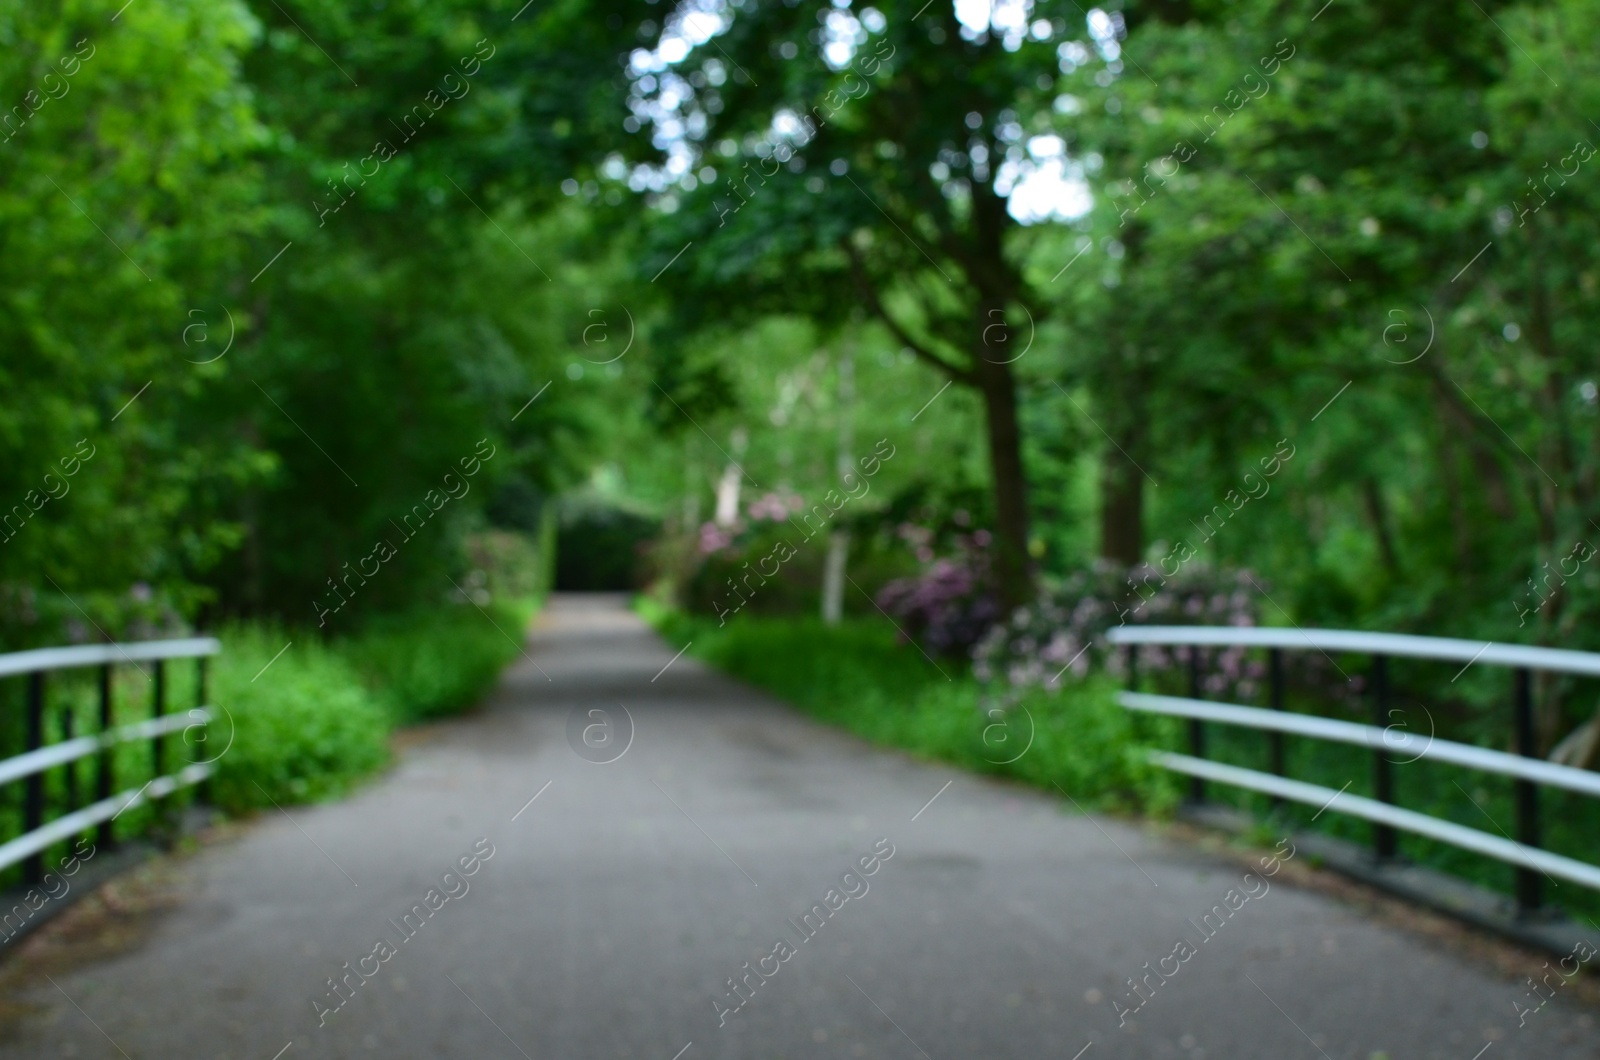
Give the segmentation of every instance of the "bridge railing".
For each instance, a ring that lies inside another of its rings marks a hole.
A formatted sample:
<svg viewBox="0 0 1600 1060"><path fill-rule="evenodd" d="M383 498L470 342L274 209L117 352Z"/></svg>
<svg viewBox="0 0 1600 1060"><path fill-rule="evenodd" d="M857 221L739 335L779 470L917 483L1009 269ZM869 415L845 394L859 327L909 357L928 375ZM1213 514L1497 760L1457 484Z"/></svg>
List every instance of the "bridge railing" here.
<svg viewBox="0 0 1600 1060"><path fill-rule="evenodd" d="M220 643L211 637L114 644L99 644L40 649L0 655L0 678L25 678L24 752L0 761L0 785L23 782L22 833L0 844L0 870L22 862L27 883L38 883L43 877L43 853L52 845L97 828L98 842L109 845L113 839L113 820L124 811L204 780L213 770L209 763L192 763L167 774L165 743L169 734L205 726L213 717L207 701L206 660L220 651ZM60 741L45 744L48 674L86 667L98 667L98 732L78 735L74 732L76 712L64 704L57 714ZM113 666L151 662L151 716L145 721L114 725ZM116 792L113 749L120 744L151 740L152 778L143 785ZM167 714L167 661L196 659L196 707L181 714ZM54 768L65 770L65 806L46 807L45 774ZM80 805L79 762L95 756L93 801Z"/></svg>
<svg viewBox="0 0 1600 1060"><path fill-rule="evenodd" d="M1318 629L1237 627L1125 626L1110 630L1107 638L1127 652L1129 688L1118 697L1127 709L1183 718L1188 722L1188 754L1153 751L1152 762L1191 778L1190 799L1203 802L1207 780L1366 819L1373 824L1373 851L1381 861L1397 856L1397 832L1408 832L1515 865L1518 913L1529 914L1540 907L1542 874L1600 890L1600 867L1542 849L1539 798L1541 786L1600 797L1600 773L1548 762L1535 754L1531 685L1535 670L1600 678L1600 654L1447 638ZM1390 724L1389 658L1402 657L1463 664L1510 667L1512 675L1512 753L1400 731ZM1515 837L1491 834L1396 805L1392 755L1441 762L1513 778L1516 809ZM1360 724L1285 710L1283 652L1291 650L1366 654L1371 657L1370 707L1372 724ZM1372 747L1373 799L1290 778L1285 774L1284 735ZM1262 648L1268 652L1268 708L1209 701L1202 697L1203 650L1224 647ZM1266 731L1269 737L1270 773L1206 759L1206 723L1217 723ZM1187 650L1189 697L1138 692L1137 652L1140 644Z"/></svg>

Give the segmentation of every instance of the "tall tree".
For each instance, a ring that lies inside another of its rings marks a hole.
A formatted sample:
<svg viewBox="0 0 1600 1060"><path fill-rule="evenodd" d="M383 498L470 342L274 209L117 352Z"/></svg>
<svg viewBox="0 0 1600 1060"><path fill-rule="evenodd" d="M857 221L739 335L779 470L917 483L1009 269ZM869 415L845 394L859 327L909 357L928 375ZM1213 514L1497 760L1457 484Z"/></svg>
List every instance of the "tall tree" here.
<svg viewBox="0 0 1600 1060"><path fill-rule="evenodd" d="M978 25L958 21L955 5L888 2L858 11L822 2L746 3L712 10L686 3L668 17L655 51L633 58L635 124L650 127L660 158L654 173L633 175L635 187L650 188L669 215L656 226L657 253L649 265L681 298L687 334L697 321L778 310L803 312L822 322L840 323L842 305L860 304L923 362L982 397L995 512L998 580L1007 603L1030 595L1028 508L1020 429L1018 363L1047 304L1023 274L1026 235L1008 203L1036 116L1048 109L1059 64L1057 48L1082 10L1068 3L996 8Z"/></svg>

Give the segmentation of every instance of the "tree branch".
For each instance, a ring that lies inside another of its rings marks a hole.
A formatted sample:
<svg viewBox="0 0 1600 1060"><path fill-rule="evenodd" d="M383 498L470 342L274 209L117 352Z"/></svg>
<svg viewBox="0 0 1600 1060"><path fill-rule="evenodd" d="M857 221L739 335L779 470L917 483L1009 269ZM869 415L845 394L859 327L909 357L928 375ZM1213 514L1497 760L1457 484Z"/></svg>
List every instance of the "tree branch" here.
<svg viewBox="0 0 1600 1060"><path fill-rule="evenodd" d="M887 310L867 274L860 256L846 236L839 242L849 260L857 288L871 312L885 324L898 341L913 351L917 357L967 386L978 386L975 374L955 364L936 353L925 344L913 337Z"/></svg>

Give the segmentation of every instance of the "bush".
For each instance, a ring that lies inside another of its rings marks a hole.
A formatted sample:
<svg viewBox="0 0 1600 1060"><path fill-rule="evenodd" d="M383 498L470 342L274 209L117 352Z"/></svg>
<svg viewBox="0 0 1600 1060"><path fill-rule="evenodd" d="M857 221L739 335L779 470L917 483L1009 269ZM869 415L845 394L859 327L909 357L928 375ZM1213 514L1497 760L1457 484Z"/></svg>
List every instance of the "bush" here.
<svg viewBox="0 0 1600 1060"><path fill-rule="evenodd" d="M757 524L711 541L727 541L704 552L682 590L682 605L692 613L711 616L745 614L775 615L817 612L826 539L820 536L809 546L801 535L784 523L774 525ZM702 541L712 532L721 534L707 523L702 532Z"/></svg>
<svg viewBox="0 0 1600 1060"><path fill-rule="evenodd" d="M387 709L394 723L401 725L454 713L475 704L492 688L501 670L519 651L531 607L491 600L480 611L473 603L461 602L434 609L381 617L368 624L362 631L337 645L339 653L353 665L363 683Z"/></svg>
<svg viewBox="0 0 1600 1060"><path fill-rule="evenodd" d="M272 626L240 625L221 631L224 648L215 665L211 701L219 706L219 719L209 727L219 739L233 738L217 763L211 800L228 813L281 803L312 801L334 796L387 762L391 711L367 688L354 668L336 652L306 634L294 635L292 646L278 655L292 635Z"/></svg>
<svg viewBox="0 0 1600 1060"><path fill-rule="evenodd" d="M1006 624L994 627L974 649L975 673L983 682L1002 680L1013 689L1059 690L1068 674L1079 679L1094 671L1124 676L1123 658L1105 638L1106 631L1120 624L1257 626L1258 622L1251 574L1247 571L1220 572L1196 564L1165 578L1147 564L1132 569L1102 562L1041 590L1035 602L1017 610ZM1218 650L1206 668L1203 686L1208 695L1250 700L1263 674L1263 666L1243 648L1232 646ZM1184 650L1150 645L1141 651L1138 662L1140 673L1164 690L1186 689L1173 679L1174 672L1188 664Z"/></svg>
<svg viewBox="0 0 1600 1060"><path fill-rule="evenodd" d="M991 538L986 530L959 537L956 557L935 559L919 576L892 581L877 594L876 604L898 621L905 634L934 654L966 657L1000 617L1000 607L993 582L988 551Z"/></svg>
<svg viewBox="0 0 1600 1060"><path fill-rule="evenodd" d="M627 591L639 586L644 549L660 532L659 519L593 498L579 497L565 502L560 513L556 550L556 587L563 590L590 591Z"/></svg>
<svg viewBox="0 0 1600 1060"><path fill-rule="evenodd" d="M466 600L430 610L383 616L352 636L326 645L312 633L251 624L228 627L220 633L224 651L215 662L210 701L219 707L219 719L208 728L212 739L231 742L218 760L211 801L228 813L338 796L388 762L388 735L397 726L458 711L476 704L493 685L505 664L517 654L533 603L490 600L480 610ZM209 758L207 746L195 742L193 758Z"/></svg>

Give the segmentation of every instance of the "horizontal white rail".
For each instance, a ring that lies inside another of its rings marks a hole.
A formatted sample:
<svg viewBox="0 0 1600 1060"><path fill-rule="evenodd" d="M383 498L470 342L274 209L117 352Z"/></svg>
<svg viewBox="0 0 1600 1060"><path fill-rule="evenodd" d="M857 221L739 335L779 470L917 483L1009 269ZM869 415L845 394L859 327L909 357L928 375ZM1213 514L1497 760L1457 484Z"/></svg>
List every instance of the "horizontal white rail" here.
<svg viewBox="0 0 1600 1060"><path fill-rule="evenodd" d="M1504 644L1486 641L1339 630L1287 628L1180 626L1121 626L1110 629L1106 635L1112 644L1145 644L1175 646L1232 646L1331 651L1420 658L1467 663L1479 663L1600 677L1600 654L1572 650Z"/></svg>
<svg viewBox="0 0 1600 1060"><path fill-rule="evenodd" d="M213 716L208 707L197 707L184 712L125 725L105 732L58 743L0 761L0 784L5 784L29 775L91 755L114 745L163 735L212 720Z"/></svg>
<svg viewBox="0 0 1600 1060"><path fill-rule="evenodd" d="M125 644L95 644L38 649L0 655L0 677L44 671L110 664L131 663L171 658L188 658L216 655L222 648L218 639L209 637L138 642Z"/></svg>
<svg viewBox="0 0 1600 1060"><path fill-rule="evenodd" d="M1600 773L1452 741L1439 740L1409 732L1288 712L1146 693L1120 692L1120 704L1134 710L1283 732L1390 751L1403 758L1435 760L1524 779L1593 796L1600 796Z"/></svg>
<svg viewBox="0 0 1600 1060"><path fill-rule="evenodd" d="M1600 867L1382 802L1321 786L1169 752L1153 751L1148 758L1153 763L1178 772L1352 815L1419 835L1600 890Z"/></svg>
<svg viewBox="0 0 1600 1060"><path fill-rule="evenodd" d="M142 788L126 790L59 818L0 846L0 869L6 868L57 843L82 833L100 822L114 818L125 810L154 799L162 798L183 787L197 783L212 774L212 765L198 762L174 774L155 778Z"/></svg>

